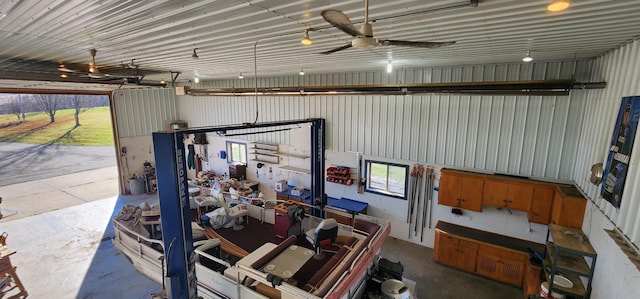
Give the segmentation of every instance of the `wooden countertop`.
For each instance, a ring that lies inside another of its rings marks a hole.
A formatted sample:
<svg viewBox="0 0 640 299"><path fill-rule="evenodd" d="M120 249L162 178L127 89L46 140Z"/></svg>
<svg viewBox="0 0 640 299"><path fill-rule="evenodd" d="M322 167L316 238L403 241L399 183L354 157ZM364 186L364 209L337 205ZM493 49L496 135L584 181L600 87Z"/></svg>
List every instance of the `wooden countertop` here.
<svg viewBox="0 0 640 299"><path fill-rule="evenodd" d="M458 225L442 221L439 221L436 226L436 229L440 230L446 233L474 240L485 243L523 252L529 254L529 247L542 255L544 251L544 244L537 243L484 231Z"/></svg>

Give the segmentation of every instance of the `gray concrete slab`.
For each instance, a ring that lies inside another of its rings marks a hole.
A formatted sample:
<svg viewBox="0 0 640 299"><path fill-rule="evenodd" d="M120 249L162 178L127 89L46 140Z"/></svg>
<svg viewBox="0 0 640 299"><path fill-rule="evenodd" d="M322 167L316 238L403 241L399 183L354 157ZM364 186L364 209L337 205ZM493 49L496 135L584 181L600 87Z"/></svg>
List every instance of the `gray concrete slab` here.
<svg viewBox="0 0 640 299"><path fill-rule="evenodd" d="M117 167L112 166L95 170L85 171L49 178L0 187L0 195L3 199L0 209L3 215L1 223L39 214L45 212L65 208L95 200L119 195Z"/></svg>
<svg viewBox="0 0 640 299"><path fill-rule="evenodd" d="M71 146L52 144L30 144L22 143L0 142L0 182L0 186L5 186L46 178L56 177L67 174L113 166L117 164L116 149L112 146Z"/></svg>

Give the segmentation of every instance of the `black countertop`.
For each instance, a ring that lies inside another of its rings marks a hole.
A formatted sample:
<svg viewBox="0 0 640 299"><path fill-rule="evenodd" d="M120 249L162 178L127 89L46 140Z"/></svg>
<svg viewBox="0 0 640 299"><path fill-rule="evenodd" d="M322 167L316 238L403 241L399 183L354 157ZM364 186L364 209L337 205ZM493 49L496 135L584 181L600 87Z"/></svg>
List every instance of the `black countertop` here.
<svg viewBox="0 0 640 299"><path fill-rule="evenodd" d="M510 237L476 229L462 226L442 221L438 221L436 228L446 233L490 244L528 253L530 248L541 254L544 252L544 244L537 243L520 239Z"/></svg>

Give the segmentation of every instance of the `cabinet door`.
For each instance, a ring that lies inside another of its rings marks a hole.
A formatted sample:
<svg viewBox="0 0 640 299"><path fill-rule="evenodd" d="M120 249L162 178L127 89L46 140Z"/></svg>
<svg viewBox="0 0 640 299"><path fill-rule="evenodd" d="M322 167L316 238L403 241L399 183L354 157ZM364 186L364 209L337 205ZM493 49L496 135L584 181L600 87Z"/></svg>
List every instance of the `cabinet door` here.
<svg viewBox="0 0 640 299"><path fill-rule="evenodd" d="M563 226L581 229L582 227L586 205L586 200L582 198L560 196L560 200L558 206L560 211L556 220L555 224Z"/></svg>
<svg viewBox="0 0 640 299"><path fill-rule="evenodd" d="M483 197L482 201L484 205L490 206L501 207L505 207L507 202L508 192L508 184L504 182L489 179L485 181L483 189Z"/></svg>
<svg viewBox="0 0 640 299"><path fill-rule="evenodd" d="M460 207L463 209L481 212L482 210L482 200L484 181L481 177L463 176L461 180L461 187L460 192L461 198Z"/></svg>
<svg viewBox="0 0 640 299"><path fill-rule="evenodd" d="M443 171L439 183L438 204L456 207L459 205L460 193L462 179L460 176Z"/></svg>
<svg viewBox="0 0 640 299"><path fill-rule="evenodd" d="M500 256L495 253L494 251L489 248L484 246L479 246L476 267L476 273L483 276L494 279L498 279L499 264L500 260Z"/></svg>
<svg viewBox="0 0 640 299"><path fill-rule="evenodd" d="M438 252L438 259L437 259L440 263L452 266L457 266L456 260L457 258L457 252L459 241L457 238L449 236L443 233L440 238L440 242Z"/></svg>
<svg viewBox="0 0 640 299"><path fill-rule="evenodd" d="M543 224L548 224L550 220L551 214L551 209L554 193L553 188L549 187L538 186L534 188L533 198L530 210L528 216L529 221L531 222Z"/></svg>
<svg viewBox="0 0 640 299"><path fill-rule="evenodd" d="M511 209L523 211L529 211L532 201L534 189L531 184L519 183L510 183L508 189L507 203L507 207Z"/></svg>
<svg viewBox="0 0 640 299"><path fill-rule="evenodd" d="M524 275L524 267L526 259L525 255L504 250L500 254L499 271L497 279L500 281L514 285L519 287L522 286Z"/></svg>
<svg viewBox="0 0 640 299"><path fill-rule="evenodd" d="M456 267L457 267L468 272L475 272L476 262L478 249L478 245L477 243L465 240L459 240L458 249L457 261Z"/></svg>

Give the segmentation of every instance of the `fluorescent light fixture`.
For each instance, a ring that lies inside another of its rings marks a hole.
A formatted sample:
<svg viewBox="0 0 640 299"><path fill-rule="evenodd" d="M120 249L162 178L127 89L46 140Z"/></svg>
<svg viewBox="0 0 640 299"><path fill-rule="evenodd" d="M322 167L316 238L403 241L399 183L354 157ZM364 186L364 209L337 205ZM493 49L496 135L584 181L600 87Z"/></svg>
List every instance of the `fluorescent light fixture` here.
<svg viewBox="0 0 640 299"><path fill-rule="evenodd" d="M526 56L522 58L522 61L526 62L530 62L534 59L531 56L531 52L532 51L528 50Z"/></svg>
<svg viewBox="0 0 640 299"><path fill-rule="evenodd" d="M393 69L392 63L389 59L386 70L387 72L388 73L392 73Z"/></svg>
<svg viewBox="0 0 640 299"><path fill-rule="evenodd" d="M304 70L303 69L302 67L299 73L300 76L304 76L305 74Z"/></svg>
<svg viewBox="0 0 640 299"><path fill-rule="evenodd" d="M301 40L301 44L307 46L311 45L313 43L309 36L309 29L307 29L304 31L304 35L302 39Z"/></svg>
<svg viewBox="0 0 640 299"><path fill-rule="evenodd" d="M547 10L553 12L561 11L567 9L570 5L570 1L568 0L554 0L547 6Z"/></svg>

